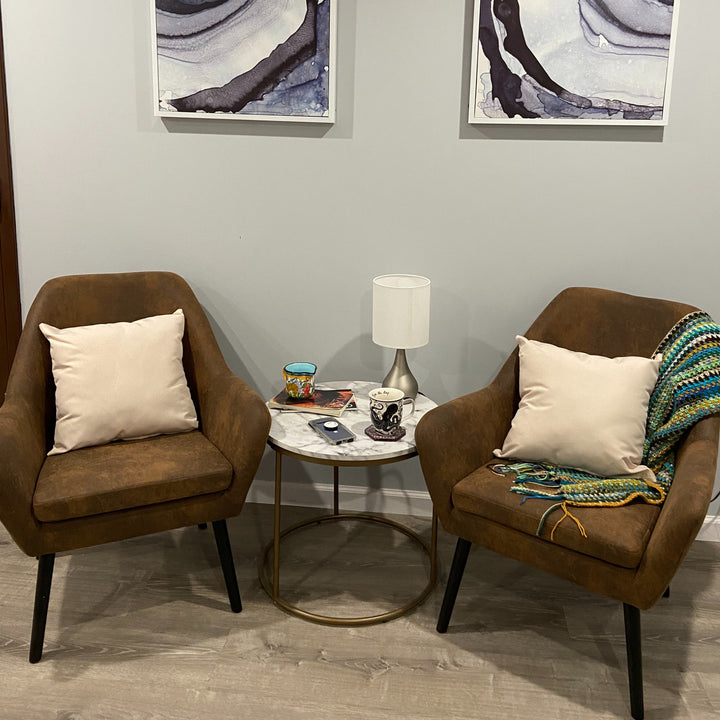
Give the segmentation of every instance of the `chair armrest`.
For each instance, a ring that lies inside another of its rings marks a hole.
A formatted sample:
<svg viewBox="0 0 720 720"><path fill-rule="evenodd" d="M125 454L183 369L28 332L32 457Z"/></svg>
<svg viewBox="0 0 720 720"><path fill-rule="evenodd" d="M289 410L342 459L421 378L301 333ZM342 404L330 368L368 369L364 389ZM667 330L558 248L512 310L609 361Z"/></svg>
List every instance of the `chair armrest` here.
<svg viewBox="0 0 720 720"><path fill-rule="evenodd" d="M228 371L214 376L200 394L200 404L201 428L205 435L223 454L234 467L233 492L239 487L244 488L242 494L243 501L256 472L263 454L271 423L270 413L263 399L242 380Z"/></svg>
<svg viewBox="0 0 720 720"><path fill-rule="evenodd" d="M514 413L513 376L500 375L489 385L483 389L448 402L430 411L420 419L415 431L415 440L423 473L435 508L444 526L452 508L451 496L454 485L480 466L492 459L494 449L501 446L509 428Z"/></svg>
<svg viewBox="0 0 720 720"><path fill-rule="evenodd" d="M0 408L0 520L20 548L26 552L38 528L38 524L32 512L32 501L38 475L45 459L46 448L42 421L37 421L29 407L17 398L8 398Z"/></svg>
<svg viewBox="0 0 720 720"><path fill-rule="evenodd" d="M715 415L699 421L689 432L677 451L673 482L653 531L644 557L639 568L636 585L644 597L644 609L653 605L666 588L694 541L703 523L712 493L715 478L720 430L720 415Z"/></svg>

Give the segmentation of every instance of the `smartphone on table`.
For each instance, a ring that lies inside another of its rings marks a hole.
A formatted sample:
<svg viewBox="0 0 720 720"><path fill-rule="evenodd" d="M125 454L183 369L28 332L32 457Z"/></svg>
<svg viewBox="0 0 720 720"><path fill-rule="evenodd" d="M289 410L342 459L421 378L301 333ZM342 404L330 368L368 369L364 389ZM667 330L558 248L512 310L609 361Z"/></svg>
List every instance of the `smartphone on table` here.
<svg viewBox="0 0 720 720"><path fill-rule="evenodd" d="M354 441L355 435L348 428L338 421L327 417L322 417L308 421L310 427L329 442L335 445Z"/></svg>

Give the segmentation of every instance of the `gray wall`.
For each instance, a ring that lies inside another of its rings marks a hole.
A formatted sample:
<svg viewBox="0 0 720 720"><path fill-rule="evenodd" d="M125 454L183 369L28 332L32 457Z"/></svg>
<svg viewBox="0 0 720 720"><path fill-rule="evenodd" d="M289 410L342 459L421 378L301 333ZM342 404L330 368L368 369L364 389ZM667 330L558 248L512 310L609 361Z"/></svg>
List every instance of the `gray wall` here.
<svg viewBox="0 0 720 720"><path fill-rule="evenodd" d="M716 91L720 51L709 29L720 25L720 3L682 2L669 127L660 128L484 128L465 124L472 0L338 0L338 122L332 127L207 120L160 121L152 116L150 1L6 0L2 3L15 184L22 297L25 310L44 280L61 274L149 269L171 269L188 278L211 317L230 365L266 397L279 390L281 365L293 359L315 359L322 379L383 378L392 354L371 343L371 277L388 272L424 273L433 280L431 343L408 356L423 390L440 403L486 383L542 306L564 286L583 284L690 302L720 318L716 232L720 216L717 174L720 97ZM416 462L386 471L387 484L417 489L424 487ZM267 459L260 474L269 478L272 465Z"/></svg>

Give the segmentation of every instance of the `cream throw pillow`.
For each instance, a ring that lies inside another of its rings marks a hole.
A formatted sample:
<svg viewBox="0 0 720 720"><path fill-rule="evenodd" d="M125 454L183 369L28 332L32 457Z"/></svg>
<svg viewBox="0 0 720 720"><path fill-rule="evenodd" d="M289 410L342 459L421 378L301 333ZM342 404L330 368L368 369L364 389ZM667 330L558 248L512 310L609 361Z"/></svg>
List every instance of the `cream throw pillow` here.
<svg viewBox="0 0 720 720"><path fill-rule="evenodd" d="M649 399L657 379L661 358L624 357L610 358L577 352L517 336L519 348L519 381L520 403L502 448L493 452L499 458L543 462L586 471L601 476L618 476L641 473L652 480L653 474L647 467L641 465Z"/></svg>
<svg viewBox="0 0 720 720"><path fill-rule="evenodd" d="M60 454L74 449L107 443L119 439L128 439L187 431L198 427L196 412L189 392L182 362L183 348L184 314L180 308L174 314L146 318L136 321L73 327L60 329L41 322L39 328L49 342L56 393L56 420L54 444L48 455Z"/></svg>

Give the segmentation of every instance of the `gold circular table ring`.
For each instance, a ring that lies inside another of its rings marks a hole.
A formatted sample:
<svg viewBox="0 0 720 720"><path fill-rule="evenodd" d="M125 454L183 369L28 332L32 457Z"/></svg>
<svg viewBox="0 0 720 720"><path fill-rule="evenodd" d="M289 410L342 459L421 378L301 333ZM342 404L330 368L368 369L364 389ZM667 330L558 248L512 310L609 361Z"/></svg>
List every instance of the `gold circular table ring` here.
<svg viewBox="0 0 720 720"><path fill-rule="evenodd" d="M271 581L267 575L268 562L272 557L274 544L272 540L265 548L260 558L258 575L264 589L278 607L290 614L318 624L333 626L362 626L386 622L407 613L422 603L432 590L436 582L434 573L430 573L430 578L420 594L405 604L390 611L370 616L356 617L343 617L327 616L309 612L283 599L279 593L275 593ZM432 566L433 559L431 549L420 536L408 527L391 519L366 513L340 513L318 516L297 523L281 531L280 539L312 525L317 525L330 522L350 520L370 522L388 526L402 533L417 543L427 556Z"/></svg>

